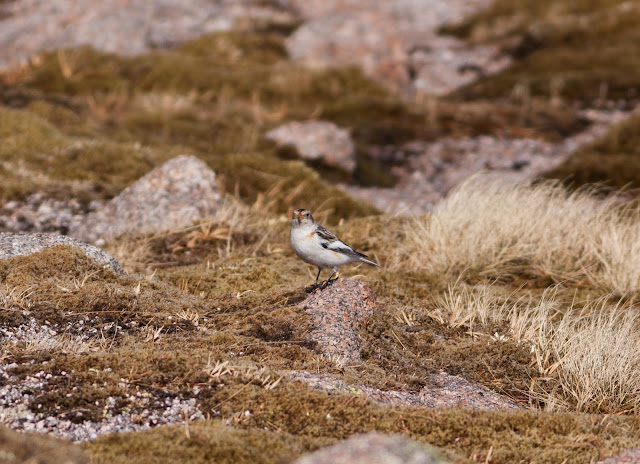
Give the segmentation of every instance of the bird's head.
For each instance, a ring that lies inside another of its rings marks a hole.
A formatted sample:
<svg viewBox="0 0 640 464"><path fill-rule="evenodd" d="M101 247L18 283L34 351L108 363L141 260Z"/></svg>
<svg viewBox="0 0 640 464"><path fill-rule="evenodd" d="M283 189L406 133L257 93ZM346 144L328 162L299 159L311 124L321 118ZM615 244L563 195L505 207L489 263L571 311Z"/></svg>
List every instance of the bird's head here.
<svg viewBox="0 0 640 464"><path fill-rule="evenodd" d="M291 222L292 226L301 226L315 223L315 221L309 210L303 209L296 209L293 213Z"/></svg>

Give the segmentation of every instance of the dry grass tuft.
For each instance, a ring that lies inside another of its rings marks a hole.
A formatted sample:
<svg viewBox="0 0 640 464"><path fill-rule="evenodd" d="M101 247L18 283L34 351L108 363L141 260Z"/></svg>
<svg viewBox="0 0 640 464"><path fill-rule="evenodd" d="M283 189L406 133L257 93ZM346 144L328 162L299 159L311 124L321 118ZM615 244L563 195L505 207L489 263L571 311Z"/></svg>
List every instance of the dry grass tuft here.
<svg viewBox="0 0 640 464"><path fill-rule="evenodd" d="M259 367L255 363L249 362L231 364L229 361L217 361L213 364L210 358L203 371L211 378L216 381L220 381L226 376L239 377L256 384L268 390L276 388L280 383L284 377L274 372L266 366Z"/></svg>
<svg viewBox="0 0 640 464"><path fill-rule="evenodd" d="M640 222L635 215L616 206L613 197L597 199L591 190L568 191L556 182L515 184L496 180L489 181L476 177L462 184L428 215L418 220L396 261L437 274L460 275L476 278L487 278L509 281L520 279L578 283L587 282L604 290L623 294L640 290L640 266L635 262L640 241Z"/></svg>
<svg viewBox="0 0 640 464"><path fill-rule="evenodd" d="M437 309L428 315L451 328L467 327L473 330L474 323L503 323L509 328L505 335L495 334L495 340L513 339L516 343L526 343L531 345L532 362L540 373L540 377L533 379L528 394L533 403L541 404L547 410L573 410L605 413L636 412L640 406L640 366L637 361L640 357L640 313L637 308L625 308L621 302L613 304L611 295L592 301L563 303L559 297L557 287L550 287L538 298L532 294L514 299L513 293L505 296L488 286L474 286L457 284L450 287L444 295L437 298Z"/></svg>
<svg viewBox="0 0 640 464"><path fill-rule="evenodd" d="M442 295L435 297L435 309L428 314L429 317L450 328L458 328L463 326L473 328L474 324L479 323L484 325L490 322L494 322L503 320L507 311L507 302L493 287L486 285L473 286L457 283L449 286L446 292Z"/></svg>
<svg viewBox="0 0 640 464"><path fill-rule="evenodd" d="M280 228L282 221L268 214L268 207L258 201L251 207L245 205L237 198L227 196L220 207L213 216L195 225L145 237L123 237L106 245L105 249L115 257L128 272L139 272L160 267L189 264L191 259L215 259L228 257L241 245L254 244L250 252L254 256L264 248L272 244L274 230Z"/></svg>
<svg viewBox="0 0 640 464"><path fill-rule="evenodd" d="M628 218L611 223L598 232L591 252L599 265L592 271L587 268L587 273L594 284L614 291L618 294L623 294L637 292L640 288L640 222L634 218Z"/></svg>
<svg viewBox="0 0 640 464"><path fill-rule="evenodd" d="M582 309L569 309L559 323L554 325L547 335L547 344L557 362L557 374L564 400L573 404L578 411L593 412L630 412L637 413L640 407L640 347L639 328L640 314L637 309L624 308L619 304L609 306L607 297L588 304Z"/></svg>
<svg viewBox="0 0 640 464"><path fill-rule="evenodd" d="M26 311L30 309L32 305L32 296L34 289L27 287L17 287L19 286L10 287L1 283L0 288L0 310L5 311Z"/></svg>

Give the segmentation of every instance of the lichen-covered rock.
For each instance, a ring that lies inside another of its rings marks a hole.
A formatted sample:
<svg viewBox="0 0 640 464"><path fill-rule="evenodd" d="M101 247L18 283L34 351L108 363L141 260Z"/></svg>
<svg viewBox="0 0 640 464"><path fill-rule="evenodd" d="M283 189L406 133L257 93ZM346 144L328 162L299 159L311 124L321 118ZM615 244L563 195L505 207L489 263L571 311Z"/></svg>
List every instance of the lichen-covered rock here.
<svg viewBox="0 0 640 464"><path fill-rule="evenodd" d="M239 21L265 21L265 17L277 21L291 21L283 10L270 2L262 2L254 0L225 0L221 1L193 0L186 2L176 2L172 0L154 0L138 1L104 0L97 2L90 2L70 0L59 0L52 2L45 0L33 0L17 2L0 2L0 68L13 61L18 61L40 51L89 45L99 50L127 55L147 52L155 48L176 46L188 40L208 33L231 30Z"/></svg>
<svg viewBox="0 0 640 464"><path fill-rule="evenodd" d="M481 386L473 384L460 377L451 375L444 372L429 376L424 387L417 393L389 390L383 391L375 388L358 385L352 385L330 375L294 371L288 374L291 379L303 381L312 388L324 391L362 395L368 399L379 403L403 406L420 406L432 408L439 407L461 407L466 409L487 410L504 410L523 409L521 405L503 396L492 392Z"/></svg>
<svg viewBox="0 0 640 464"><path fill-rule="evenodd" d="M387 435L376 432L372 432L350 438L336 445L324 448L310 454L306 455L295 461L295 464L332 464L336 463L353 464L443 464L449 462L441 457L435 449L400 436Z"/></svg>
<svg viewBox="0 0 640 464"><path fill-rule="evenodd" d="M308 160L322 160L326 165L339 167L352 174L356 166L356 159L355 146L348 131L332 123L323 121L309 121L307 122L289 122L266 133L265 138L275 141L279 146L293 146L301 157Z"/></svg>
<svg viewBox="0 0 640 464"><path fill-rule="evenodd" d="M367 285L361 281L340 279L324 289L316 289L301 304L312 317L314 328L311 334L311 339L317 343L325 357L340 362L348 362L360 360L360 340L357 334L358 330L375 310L375 304L373 294Z"/></svg>
<svg viewBox="0 0 640 464"><path fill-rule="evenodd" d="M640 463L640 447L636 447L628 451L615 456L599 461L595 464L636 464Z"/></svg>
<svg viewBox="0 0 640 464"><path fill-rule="evenodd" d="M113 257L100 248L77 240L67 236L52 234L30 234L0 233L0 259L6 259L18 256L24 256L39 252L52 247L64 245L72 246L80 249L92 260L105 268L111 268L116 274L124 274L122 267Z"/></svg>
<svg viewBox="0 0 640 464"><path fill-rule="evenodd" d="M115 238L127 233L136 234L159 232L190 225L194 222L214 215L220 205L221 200L217 186L215 173L201 160L193 156L184 155L172 159L147 174L123 191L100 209L91 213L83 220L72 225L70 235L89 242L96 242Z"/></svg>
<svg viewBox="0 0 640 464"><path fill-rule="evenodd" d="M367 75L385 84L394 90L399 91L407 87L409 80L407 64L408 57L406 51L407 45L396 32L395 24L380 13L367 10L363 11L338 13L307 21L288 38L286 44L288 51L292 58L312 67L320 67L354 65L360 66Z"/></svg>
<svg viewBox="0 0 640 464"><path fill-rule="evenodd" d="M324 2L313 2L302 0L290 0L291 5L301 17L307 20L286 42L291 57L311 66L359 65L368 76L394 90L410 96L417 92L428 95L442 95L477 79L479 75L491 74L502 70L509 64L509 60L497 53L497 48L477 45L470 46L456 38L441 36L438 31L443 24L456 22L487 5L489 0L399 0L393 1L335 0Z"/></svg>

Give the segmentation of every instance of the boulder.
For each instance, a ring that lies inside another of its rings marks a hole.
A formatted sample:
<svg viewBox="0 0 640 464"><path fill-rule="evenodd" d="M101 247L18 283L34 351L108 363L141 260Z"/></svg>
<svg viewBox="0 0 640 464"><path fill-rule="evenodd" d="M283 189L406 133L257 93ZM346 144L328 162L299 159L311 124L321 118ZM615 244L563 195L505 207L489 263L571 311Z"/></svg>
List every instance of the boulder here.
<svg viewBox="0 0 640 464"><path fill-rule="evenodd" d="M85 241L99 243L127 234L140 234L160 232L180 227L188 226L197 221L202 220L215 214L222 202L218 191L215 173L201 160L193 156L184 155L172 159L148 173L100 208L86 216L83 220L77 221L71 226L69 235Z"/></svg>
<svg viewBox="0 0 640 464"><path fill-rule="evenodd" d="M0 259L6 259L18 256L24 256L40 252L46 249L57 246L64 245L72 246L80 249L92 260L104 268L110 268L117 274L124 274L122 267L113 257L100 248L74 239L70 237L56 234L30 234L0 233Z"/></svg>
<svg viewBox="0 0 640 464"><path fill-rule="evenodd" d="M311 67L321 68L331 66L340 66L353 65L361 67L368 76L383 83L394 91L401 91L409 85L407 45L397 33L395 24L379 12L362 11L338 13L309 20L300 27L285 42L291 58Z"/></svg>
<svg viewBox="0 0 640 464"><path fill-rule="evenodd" d="M65 440L49 437L34 433L18 433L0 424L0 462L5 463L53 464L89 464L90 460L80 447Z"/></svg>
<svg viewBox="0 0 640 464"><path fill-rule="evenodd" d="M329 122L319 121L310 121L306 122L290 122L268 132L265 137L281 146L294 146L301 158L308 160L320 160L326 165L340 168L349 173L353 173L356 166L356 159L355 146L348 131Z"/></svg>
<svg viewBox="0 0 640 464"><path fill-rule="evenodd" d="M341 363L360 360L360 339L357 332L375 310L375 304L373 295L369 287L361 281L340 279L323 289L318 288L311 293L301 305L312 317L314 328L311 334L311 339L316 342L324 356Z"/></svg>
<svg viewBox="0 0 640 464"><path fill-rule="evenodd" d="M442 458L434 448L397 435L387 435L376 432L355 436L343 441L339 444L321 449L313 453L303 456L294 462L297 464L332 464L336 463L351 464L443 464L449 462Z"/></svg>

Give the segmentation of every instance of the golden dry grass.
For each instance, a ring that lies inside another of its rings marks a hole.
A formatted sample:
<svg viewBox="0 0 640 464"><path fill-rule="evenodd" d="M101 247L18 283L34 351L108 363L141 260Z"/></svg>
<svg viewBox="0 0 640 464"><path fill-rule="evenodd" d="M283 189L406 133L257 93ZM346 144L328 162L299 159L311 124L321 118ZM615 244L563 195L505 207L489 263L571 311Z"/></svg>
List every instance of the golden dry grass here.
<svg viewBox="0 0 640 464"><path fill-rule="evenodd" d="M566 311L559 323L553 325L547 336L548 347L557 361L557 373L565 400L575 404L576 410L594 412L598 411L619 412L625 411L637 413L640 407L640 364L639 313L637 308L624 308L621 304L610 305L608 299L604 298L588 304L583 309L571 308Z"/></svg>
<svg viewBox="0 0 640 464"><path fill-rule="evenodd" d="M547 182L518 184L475 177L458 187L428 215L419 219L396 258L396 268L405 265L439 274L480 278L492 278L510 282L519 278L548 279L557 282L583 283L620 294L640 291L640 273L636 262L640 233L640 223L635 213L616 205L615 198L598 199L588 189L570 192L556 182Z"/></svg>
<svg viewBox="0 0 640 464"><path fill-rule="evenodd" d="M442 296L438 296L436 309L427 315L452 328L467 328L471 334L475 324L502 322L509 329L504 334L494 333L493 341L513 341L530 345L532 363L536 366L541 376L532 380L528 395L532 404L550 411L561 410L608 413L637 412L640 407L640 366L637 361L640 357L640 313L637 307L628 307L609 296L586 302L572 301L566 304L558 295L558 288L550 287L538 297L532 296L515 298L513 293L507 295L486 285L474 286L456 283Z"/></svg>
<svg viewBox="0 0 640 464"><path fill-rule="evenodd" d="M532 359L541 375L532 381L528 394L532 402L551 410L556 409L605 412L637 411L640 406L640 341L639 308L634 304L640 287L639 255L640 222L636 211L616 204L614 197L596 198L593 190L569 191L557 183L549 182L517 184L477 178L468 181L451 193L432 213L417 220L395 259L395 270L406 266L424 270L451 282L447 291L435 297L428 316L449 327L473 329L479 325L502 323L509 329L506 335L496 333L495 338L530 344Z"/></svg>

